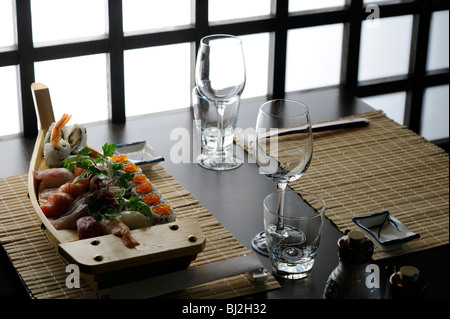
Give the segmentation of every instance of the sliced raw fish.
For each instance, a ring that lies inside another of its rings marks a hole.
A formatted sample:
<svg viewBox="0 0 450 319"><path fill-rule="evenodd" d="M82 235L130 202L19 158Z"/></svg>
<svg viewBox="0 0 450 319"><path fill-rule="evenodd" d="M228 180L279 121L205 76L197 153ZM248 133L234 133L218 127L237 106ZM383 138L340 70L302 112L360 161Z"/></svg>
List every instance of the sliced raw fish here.
<svg viewBox="0 0 450 319"><path fill-rule="evenodd" d="M79 218L76 222L78 238L79 239L83 239L95 237L100 235L101 231L100 225L95 221L94 217L90 216L86 216Z"/></svg>
<svg viewBox="0 0 450 319"><path fill-rule="evenodd" d="M68 182L74 180L75 176L71 171L65 168L53 168L40 171L33 171L33 175L34 179L40 182L44 182L47 188L51 188L58 187Z"/></svg>
<svg viewBox="0 0 450 319"><path fill-rule="evenodd" d="M65 229L75 229L77 226L77 220L82 217L86 216L88 213L87 209L89 204L89 193L84 193L76 199L74 201L64 214L57 219L52 222L53 226L58 230Z"/></svg>

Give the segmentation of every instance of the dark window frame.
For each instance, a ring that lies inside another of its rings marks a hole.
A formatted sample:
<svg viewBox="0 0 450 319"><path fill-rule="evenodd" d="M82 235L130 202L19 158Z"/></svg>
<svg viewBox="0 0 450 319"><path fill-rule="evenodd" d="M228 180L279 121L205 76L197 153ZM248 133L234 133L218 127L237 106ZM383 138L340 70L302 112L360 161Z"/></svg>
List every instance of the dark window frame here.
<svg viewBox="0 0 450 319"><path fill-rule="evenodd" d="M190 25L128 33L123 33L122 0L107 0L107 14L109 29L108 36L87 38L80 41L63 41L49 45L34 45L32 38L31 7L30 0L16 0L16 16L17 50L0 49L0 66L18 65L20 100L23 133L24 137L35 137L38 131L37 122L30 86L34 81L34 62L102 53L107 53L108 69L108 97L111 123L125 123L124 56L125 50L188 42L192 44L191 65L191 84L193 84L195 55L200 39L205 35L217 33L227 33L239 36L266 32L270 34L268 98L284 98L285 92L287 30L338 23L344 23L341 69L341 87L358 97L365 97L398 92L407 92L404 123L408 128L420 134L424 91L429 87L449 84L449 68L427 71L426 66L431 18L434 11L449 10L449 0L398 0L379 2L372 2L380 7L380 18L408 15L413 15L413 25L410 57L409 74L366 81L358 81L359 55L361 36L361 25L368 15L362 0L346 0L345 6L290 13L287 0L271 0L271 15L214 22L208 21L208 0L191 0L192 20ZM448 148L449 137L442 140L432 142Z"/></svg>

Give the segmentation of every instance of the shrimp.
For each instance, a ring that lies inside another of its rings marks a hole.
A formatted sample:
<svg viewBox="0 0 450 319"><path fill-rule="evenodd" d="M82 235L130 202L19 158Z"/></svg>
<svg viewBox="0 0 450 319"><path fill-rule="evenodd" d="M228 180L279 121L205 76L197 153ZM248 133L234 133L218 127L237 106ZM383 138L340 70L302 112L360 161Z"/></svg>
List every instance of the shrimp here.
<svg viewBox="0 0 450 319"><path fill-rule="evenodd" d="M51 143L54 148L59 148L61 145L61 131L65 124L70 120L71 116L72 115L63 114L61 118L55 125L52 130L50 145Z"/></svg>
<svg viewBox="0 0 450 319"><path fill-rule="evenodd" d="M61 131L65 125L70 119L72 115L63 114L60 120L53 126L51 134L50 142L44 145L44 157L48 166L51 168L54 167L61 167L61 161L69 156L71 152L71 147L68 141L61 139Z"/></svg>
<svg viewBox="0 0 450 319"><path fill-rule="evenodd" d="M126 247L133 248L141 244L137 240L131 236L129 227L127 226L121 221L118 219L113 218L109 219L102 219L99 223L103 233L106 234L112 234L116 236L121 238Z"/></svg>

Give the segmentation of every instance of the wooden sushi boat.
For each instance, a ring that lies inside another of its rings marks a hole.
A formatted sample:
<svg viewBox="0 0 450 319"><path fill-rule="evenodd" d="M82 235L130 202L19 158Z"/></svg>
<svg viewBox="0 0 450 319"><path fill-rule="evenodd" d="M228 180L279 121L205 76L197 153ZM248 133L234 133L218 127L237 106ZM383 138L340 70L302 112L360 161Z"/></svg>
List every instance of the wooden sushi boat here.
<svg viewBox="0 0 450 319"><path fill-rule="evenodd" d="M52 218L47 217L42 211L39 200L39 182L34 178L33 171L42 171L49 168L44 158L43 151L45 137L50 127L55 121L49 90L44 84L33 83L31 87L36 108L41 127L38 134L30 165L28 179L28 193L33 207L41 222L41 226L50 242L66 263L78 265L81 277L94 289L100 289L144 278L187 268L191 262L205 247L206 239L197 221L193 219L182 220L131 230L131 235L141 244L134 248L127 248L117 236L110 234L79 240L75 229L63 229L57 230L52 223ZM90 147L92 156L101 153Z"/></svg>

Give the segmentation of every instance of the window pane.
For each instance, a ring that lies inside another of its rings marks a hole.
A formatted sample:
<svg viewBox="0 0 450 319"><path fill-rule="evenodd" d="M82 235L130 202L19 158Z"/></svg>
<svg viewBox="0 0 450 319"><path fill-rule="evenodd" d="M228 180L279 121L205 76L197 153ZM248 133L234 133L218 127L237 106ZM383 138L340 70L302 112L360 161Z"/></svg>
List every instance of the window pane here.
<svg viewBox="0 0 450 319"><path fill-rule="evenodd" d="M15 45L14 28L14 24L13 17L15 14L13 7L13 0L2 0L0 3L0 47L12 46Z"/></svg>
<svg viewBox="0 0 450 319"><path fill-rule="evenodd" d="M403 16L401 17L396 17L379 19L379 23L374 26L371 21L363 21L361 33L360 61L359 74L358 76L360 81L391 76L406 74L408 73L413 16Z"/></svg>
<svg viewBox="0 0 450 319"><path fill-rule="evenodd" d="M183 0L123 0L123 26L124 32L157 28L170 26L190 24L191 18L191 12L190 5L191 1Z"/></svg>
<svg viewBox="0 0 450 319"><path fill-rule="evenodd" d="M125 76L125 89L126 115L131 116L169 110L186 107L190 106L190 43L179 44L131 50L126 50L124 54Z"/></svg>
<svg viewBox="0 0 450 319"><path fill-rule="evenodd" d="M432 70L449 67L449 11L439 11L432 14L431 26L430 27L430 35L428 51L427 70Z"/></svg>
<svg viewBox="0 0 450 319"><path fill-rule="evenodd" d="M251 17L270 14L270 0L209 0L209 20L214 21L232 19L247 17Z"/></svg>
<svg viewBox="0 0 450 319"><path fill-rule="evenodd" d="M31 0L33 36L34 42L53 41L57 40L79 38L89 36L105 35L106 31L106 21L105 16L106 10L105 5L105 1L79 0L75 1L69 0Z"/></svg>
<svg viewBox="0 0 450 319"><path fill-rule="evenodd" d="M246 68L246 84L241 98L246 98L258 96L262 96L267 94L268 80L269 40L269 33L262 33L254 35L240 36L243 46Z"/></svg>
<svg viewBox="0 0 450 319"><path fill-rule="evenodd" d="M387 94L375 96L370 97L362 98L363 101L378 110L383 110L386 115L390 118L394 120L398 123L402 125L404 124L404 118L406 98L406 92L399 92L397 93Z"/></svg>
<svg viewBox="0 0 450 319"><path fill-rule="evenodd" d="M18 101L17 70L17 66L9 66L5 67L0 67L0 82L2 85L0 86L1 108L3 114L0 118L0 136L20 133L21 129L20 120L19 106Z"/></svg>
<svg viewBox="0 0 450 319"><path fill-rule="evenodd" d="M297 0L290 0L289 3L289 11L291 12L308 10L324 8L331 7L340 6L344 6L345 4L345 0L317 0L313 1Z"/></svg>
<svg viewBox="0 0 450 319"><path fill-rule="evenodd" d="M287 50L286 83L286 91L291 91L308 89L339 84L340 80L340 76L343 28L343 24L335 24L323 26L298 29L288 31Z"/></svg>
<svg viewBox="0 0 450 319"><path fill-rule="evenodd" d="M376 0L378 1L371 0L364 0L363 3L364 4L368 4L366 5L373 4L374 2L378 3L387 2L392 2L392 0Z"/></svg>
<svg viewBox="0 0 450 319"><path fill-rule="evenodd" d="M108 119L107 71L106 70L106 54L93 55L40 62L35 63L35 77L36 81L44 84L49 87L55 118L59 118L62 114L67 113L72 115L71 123L89 123Z"/></svg>
<svg viewBox="0 0 450 319"><path fill-rule="evenodd" d="M431 141L434 140L449 137L449 88L448 84L443 86L439 86L426 89L424 96L424 103L422 113L422 120L421 135Z"/></svg>

